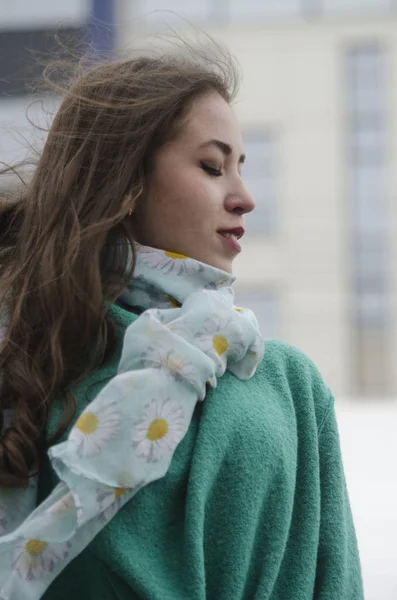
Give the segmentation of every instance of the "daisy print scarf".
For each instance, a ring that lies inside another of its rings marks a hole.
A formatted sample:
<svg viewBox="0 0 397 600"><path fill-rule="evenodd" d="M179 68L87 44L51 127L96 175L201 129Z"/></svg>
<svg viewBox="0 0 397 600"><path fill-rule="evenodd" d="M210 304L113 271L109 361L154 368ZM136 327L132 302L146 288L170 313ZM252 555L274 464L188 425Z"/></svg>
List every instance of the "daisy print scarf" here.
<svg viewBox="0 0 397 600"><path fill-rule="evenodd" d="M264 346L253 312L233 306L232 275L184 256L135 244L137 259L133 279L120 298L121 303L142 314L126 329L118 373L101 391L77 419L66 441L51 447L48 452L51 464L61 481L43 503L35 507L35 484L24 490L0 490L0 600L38 600L50 584L72 559L78 555L125 503L129 501L142 487L166 474L175 450L187 432L196 403L204 400L208 387L216 387L218 379L227 369L240 379L250 379L263 358Z"/></svg>

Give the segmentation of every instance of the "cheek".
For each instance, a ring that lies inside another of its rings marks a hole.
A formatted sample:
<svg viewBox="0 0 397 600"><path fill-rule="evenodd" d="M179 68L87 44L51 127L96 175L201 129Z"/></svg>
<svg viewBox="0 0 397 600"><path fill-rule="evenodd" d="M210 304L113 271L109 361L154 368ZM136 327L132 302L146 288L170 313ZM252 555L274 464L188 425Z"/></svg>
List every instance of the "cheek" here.
<svg viewBox="0 0 397 600"><path fill-rule="evenodd" d="M156 224L156 228L160 227L165 230L170 227L183 223L185 217L184 202L182 197L173 190L174 193L167 193L167 190L163 190L163 193L156 195L150 211L152 223L155 219Z"/></svg>
<svg viewBox="0 0 397 600"><path fill-rule="evenodd" d="M185 169L185 174L171 174L166 182L156 187L152 199L152 206L150 212L160 221L162 225L182 225L187 228L191 225L193 221L197 222L197 219L202 219L207 209L208 200L206 201L209 195L202 177Z"/></svg>

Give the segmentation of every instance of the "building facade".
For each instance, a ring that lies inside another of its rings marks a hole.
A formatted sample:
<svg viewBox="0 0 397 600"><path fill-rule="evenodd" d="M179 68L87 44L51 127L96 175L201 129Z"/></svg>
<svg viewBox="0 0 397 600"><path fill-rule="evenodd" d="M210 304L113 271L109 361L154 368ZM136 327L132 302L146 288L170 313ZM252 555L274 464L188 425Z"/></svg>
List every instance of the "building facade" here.
<svg viewBox="0 0 397 600"><path fill-rule="evenodd" d="M396 346L397 342L396 307L397 250L396 245L397 209L395 200L397 149L396 93L397 87L397 3L384 0L321 0L255 1L228 0L187 5L179 0L167 3L152 0L126 5L121 1L118 8L124 14L118 40L123 47L128 46L138 30L161 27L161 19L177 23L177 17L163 13L148 12L169 8L205 30L228 47L242 65L243 85L235 109L242 125L247 157L244 176L256 199L257 211L248 217L242 255L236 261L237 297L256 311L265 337L278 337L301 348L311 356L336 394L364 396L393 395L397 391Z"/></svg>
<svg viewBox="0 0 397 600"><path fill-rule="evenodd" d="M381 396L397 393L397 311L396 300L397 274L397 205L395 201L397 170L397 2L393 0L216 0L186 3L181 0L97 0L78 4L81 21L88 22L94 18L109 25L112 35L103 42L103 50L134 48L135 41L143 32L162 29L162 19L180 27L182 22L175 15L155 12L164 9L175 11L227 46L240 62L244 78L235 108L242 125L247 161L243 175L257 202L255 214L248 216L242 254L235 263L237 301L253 308L258 316L264 337L278 337L301 348L313 358L336 395ZM99 47L104 37L98 34L96 38Z"/></svg>

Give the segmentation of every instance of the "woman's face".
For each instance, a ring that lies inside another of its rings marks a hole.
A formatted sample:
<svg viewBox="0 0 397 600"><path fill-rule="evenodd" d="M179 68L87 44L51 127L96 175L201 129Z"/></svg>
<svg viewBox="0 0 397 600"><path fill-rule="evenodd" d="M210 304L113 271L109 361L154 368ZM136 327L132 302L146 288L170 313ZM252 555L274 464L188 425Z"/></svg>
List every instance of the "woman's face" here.
<svg viewBox="0 0 397 600"><path fill-rule="evenodd" d="M254 209L254 200L244 185L241 176L241 170L244 159L240 129L232 110L224 99L215 91L197 98L194 102L178 137L161 147L155 156L147 193L132 218L136 240L142 244L185 255L231 273L233 260L241 250L238 240L244 232L244 215Z"/></svg>

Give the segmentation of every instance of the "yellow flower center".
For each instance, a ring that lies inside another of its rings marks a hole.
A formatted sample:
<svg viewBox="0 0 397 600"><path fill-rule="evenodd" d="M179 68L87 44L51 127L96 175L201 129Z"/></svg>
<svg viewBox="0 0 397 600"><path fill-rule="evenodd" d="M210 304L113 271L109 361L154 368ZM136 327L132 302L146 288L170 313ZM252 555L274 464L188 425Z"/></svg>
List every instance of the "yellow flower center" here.
<svg viewBox="0 0 397 600"><path fill-rule="evenodd" d="M117 499L121 496L126 492L128 488L125 488L121 487L119 488L115 488L114 492L115 494L115 498Z"/></svg>
<svg viewBox="0 0 397 600"><path fill-rule="evenodd" d="M229 346L229 344L227 340L224 336L218 335L213 338L213 346L217 354L220 356L225 353Z"/></svg>
<svg viewBox="0 0 397 600"><path fill-rule="evenodd" d="M164 251L165 255L175 260L180 260L187 259L188 257L184 255L168 251Z"/></svg>
<svg viewBox="0 0 397 600"><path fill-rule="evenodd" d="M240 313L243 309L241 308L236 308L234 309L235 311Z"/></svg>
<svg viewBox="0 0 397 600"><path fill-rule="evenodd" d="M163 438L167 434L168 430L168 422L164 419L158 418L153 421L148 428L147 437L150 441L156 441Z"/></svg>
<svg viewBox="0 0 397 600"><path fill-rule="evenodd" d="M25 550L29 555L33 556L37 556L41 554L45 549L47 547L47 543L45 542L33 539L30 539L25 545Z"/></svg>
<svg viewBox="0 0 397 600"><path fill-rule="evenodd" d="M86 435L89 435L96 431L98 424L99 420L95 413L87 412L82 414L76 423L75 427L79 429L83 433Z"/></svg>

